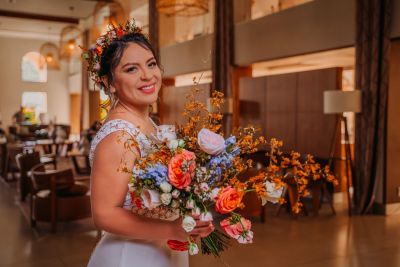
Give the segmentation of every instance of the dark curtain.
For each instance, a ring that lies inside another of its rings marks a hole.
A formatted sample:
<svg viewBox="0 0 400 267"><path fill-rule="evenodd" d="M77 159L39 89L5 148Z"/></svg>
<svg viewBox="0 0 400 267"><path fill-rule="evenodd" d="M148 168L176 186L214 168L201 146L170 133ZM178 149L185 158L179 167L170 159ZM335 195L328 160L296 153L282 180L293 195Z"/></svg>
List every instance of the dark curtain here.
<svg viewBox="0 0 400 267"><path fill-rule="evenodd" d="M214 28L213 48L212 57L212 90L217 90L224 93L226 97L232 97L231 84L231 70L234 63L234 29L233 6L233 0L216 0L215 3ZM232 116L227 114L224 117L224 129L225 133L229 133L231 130L231 124Z"/></svg>
<svg viewBox="0 0 400 267"><path fill-rule="evenodd" d="M157 0L149 0L149 38L150 42L153 47L157 57L158 57L157 60L159 60L160 53L159 48L159 14L156 5Z"/></svg>
<svg viewBox="0 0 400 267"><path fill-rule="evenodd" d="M362 112L356 116L356 131L355 150L354 197L355 213L360 214L370 213L372 205L376 199L376 190L379 183L383 184L385 177L386 133L387 104L388 92L388 78L390 35L390 13L391 0L356 0L356 88L362 90Z"/></svg>

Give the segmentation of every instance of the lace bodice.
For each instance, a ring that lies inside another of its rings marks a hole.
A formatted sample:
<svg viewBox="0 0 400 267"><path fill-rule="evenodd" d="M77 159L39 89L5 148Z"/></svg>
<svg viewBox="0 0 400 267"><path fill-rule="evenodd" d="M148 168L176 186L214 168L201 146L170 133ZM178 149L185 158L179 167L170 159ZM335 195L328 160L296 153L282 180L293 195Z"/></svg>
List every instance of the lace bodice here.
<svg viewBox="0 0 400 267"><path fill-rule="evenodd" d="M139 147L140 156L145 157L147 153L147 149L149 148L151 144L147 137L140 131L138 127L127 121L120 119L114 119L116 120L111 120L105 123L100 129L92 141L89 156L90 165L93 165L94 153L98 144L106 137L110 134L119 131L124 131L130 135L131 137L135 139ZM132 208L131 197L129 193L126 196L124 203L124 208L131 209Z"/></svg>

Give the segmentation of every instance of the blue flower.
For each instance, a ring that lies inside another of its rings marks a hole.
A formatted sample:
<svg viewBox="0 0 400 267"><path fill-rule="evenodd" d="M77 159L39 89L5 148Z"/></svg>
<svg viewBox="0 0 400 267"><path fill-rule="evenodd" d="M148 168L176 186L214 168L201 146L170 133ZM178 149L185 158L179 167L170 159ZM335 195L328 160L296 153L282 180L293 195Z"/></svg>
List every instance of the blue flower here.
<svg viewBox="0 0 400 267"><path fill-rule="evenodd" d="M239 147L234 146L231 152L229 153L234 157L240 154L240 150L241 151Z"/></svg>
<svg viewBox="0 0 400 267"><path fill-rule="evenodd" d="M235 136L231 136L225 140L226 150L226 151L212 157L211 158L207 165L207 167L210 171L210 175L211 179L210 179L209 183L212 184L217 181L220 181L223 172L228 170L228 169L232 167L232 163L234 158L240 154L240 148L236 146L236 138Z"/></svg>
<svg viewBox="0 0 400 267"><path fill-rule="evenodd" d="M225 140L225 144L227 147L233 145L237 144L236 143L236 138L235 136L231 136Z"/></svg>
<svg viewBox="0 0 400 267"><path fill-rule="evenodd" d="M221 180L222 172L222 171L221 167L212 167L214 168L210 168L210 176L211 178L208 182L209 185L213 185L216 181L217 182Z"/></svg>
<svg viewBox="0 0 400 267"><path fill-rule="evenodd" d="M156 165L152 165L146 168L146 170L140 170L134 169L134 172L133 170L134 175L143 180L148 179L153 180L156 185L158 186L162 183L167 181L168 169L166 166L159 163L154 164Z"/></svg>
<svg viewBox="0 0 400 267"><path fill-rule="evenodd" d="M240 154L240 148L236 146L236 138L235 136L231 136L225 140L225 144L227 149L226 148L226 152L231 154L232 156L236 156Z"/></svg>

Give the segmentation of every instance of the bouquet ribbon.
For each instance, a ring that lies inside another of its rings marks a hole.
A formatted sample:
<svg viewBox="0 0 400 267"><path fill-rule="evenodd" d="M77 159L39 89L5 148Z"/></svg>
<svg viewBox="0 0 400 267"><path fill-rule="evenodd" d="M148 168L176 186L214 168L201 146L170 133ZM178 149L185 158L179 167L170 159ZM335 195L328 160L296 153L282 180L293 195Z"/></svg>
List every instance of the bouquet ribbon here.
<svg viewBox="0 0 400 267"><path fill-rule="evenodd" d="M170 249L178 251L187 251L189 248L189 243L188 241L184 241L172 240L168 240L167 243Z"/></svg>

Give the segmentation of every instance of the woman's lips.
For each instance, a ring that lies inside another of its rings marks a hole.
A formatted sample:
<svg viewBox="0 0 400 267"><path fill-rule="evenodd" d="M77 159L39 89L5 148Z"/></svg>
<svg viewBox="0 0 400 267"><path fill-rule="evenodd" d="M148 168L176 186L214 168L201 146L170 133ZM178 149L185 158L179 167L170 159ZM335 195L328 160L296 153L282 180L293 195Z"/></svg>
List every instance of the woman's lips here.
<svg viewBox="0 0 400 267"><path fill-rule="evenodd" d="M151 85L147 85L139 88L143 93L147 94L151 94L155 92L156 88L155 89L155 84L149 84Z"/></svg>

